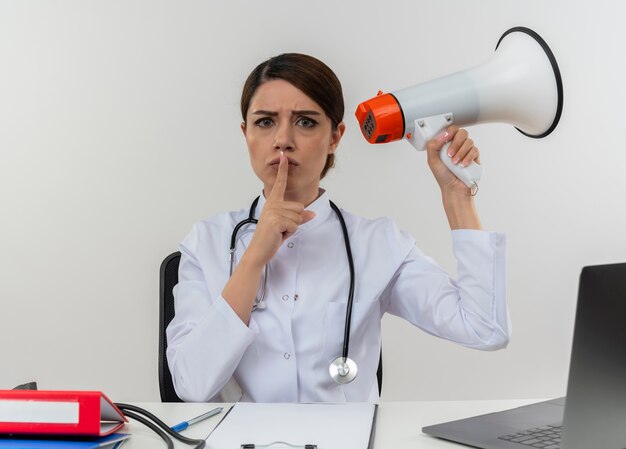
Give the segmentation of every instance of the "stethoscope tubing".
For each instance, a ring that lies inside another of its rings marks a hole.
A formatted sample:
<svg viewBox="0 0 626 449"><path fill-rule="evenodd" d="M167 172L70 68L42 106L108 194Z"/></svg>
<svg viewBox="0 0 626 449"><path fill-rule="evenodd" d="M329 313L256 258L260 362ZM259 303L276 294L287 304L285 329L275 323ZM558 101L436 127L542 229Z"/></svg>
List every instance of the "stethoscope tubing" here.
<svg viewBox="0 0 626 449"><path fill-rule="evenodd" d="M259 200L261 196L257 196L251 205L248 218L241 221L235 226L231 235L230 250L231 258L234 253L236 245L236 239L238 232L240 228L248 224L257 224L258 220L254 218L255 211ZM230 273L232 276L232 268Z"/></svg>
<svg viewBox="0 0 626 449"><path fill-rule="evenodd" d="M342 350L342 357L345 362L348 358L352 311L354 297L355 283L355 272L351 248L346 223L340 210L335 203L329 201L331 207L336 214L341 225L348 262L350 274L350 280L345 322L344 331L344 338ZM234 227L231 237L230 246L230 274L232 276L234 256L237 234L242 227L248 224L257 224L258 220L254 218L255 212L260 196L251 204L248 218L241 221Z"/></svg>
<svg viewBox="0 0 626 449"><path fill-rule="evenodd" d="M346 225L342 214L337 206L330 200L330 205L336 213L341 225L347 254L350 274L350 279L348 299L344 329L344 340L342 352L342 357L345 361L348 357L352 310L355 285L354 278L355 280L355 271L350 243Z"/></svg>

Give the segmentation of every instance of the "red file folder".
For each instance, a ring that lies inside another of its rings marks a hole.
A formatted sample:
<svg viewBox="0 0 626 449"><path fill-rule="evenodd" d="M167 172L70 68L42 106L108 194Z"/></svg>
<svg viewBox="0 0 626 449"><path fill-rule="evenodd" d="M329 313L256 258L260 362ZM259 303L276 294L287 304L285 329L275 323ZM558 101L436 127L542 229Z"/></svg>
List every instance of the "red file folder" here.
<svg viewBox="0 0 626 449"><path fill-rule="evenodd" d="M99 436L108 435L122 428L128 420L118 408L101 391L56 391L34 390L0 390L0 434L8 434Z"/></svg>

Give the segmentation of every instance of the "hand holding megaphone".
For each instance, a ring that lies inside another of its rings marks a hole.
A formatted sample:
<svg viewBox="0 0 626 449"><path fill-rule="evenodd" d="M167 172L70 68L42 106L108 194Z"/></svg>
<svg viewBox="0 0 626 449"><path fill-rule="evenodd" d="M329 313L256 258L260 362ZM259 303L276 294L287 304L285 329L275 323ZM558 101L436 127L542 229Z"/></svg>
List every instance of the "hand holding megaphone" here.
<svg viewBox="0 0 626 449"><path fill-rule="evenodd" d="M453 122L453 113L447 113L440 116L429 117L422 119L418 119L414 125L415 132L406 138L417 150L422 151L426 150L428 141L441 135ZM446 167L475 194L482 175L483 170L483 166L473 161L467 165L455 164L452 156L449 155L449 148L452 142L446 142L439 152L439 157Z"/></svg>
<svg viewBox="0 0 626 449"><path fill-rule="evenodd" d="M427 141L425 149L428 155L428 163L435 178L442 189L451 187L455 190L464 185L471 184L470 188L472 195L476 194L482 170L479 159L479 152L466 130L453 125L447 127L433 139Z"/></svg>
<svg viewBox="0 0 626 449"><path fill-rule="evenodd" d="M355 113L364 137L371 143L385 143L405 138L418 150L426 150L426 142L435 137L451 124L462 126L492 122L510 123L528 137L539 138L545 137L555 129L561 116L563 101L563 91L560 71L553 53L543 39L536 33L528 28L516 27L505 32L498 42L495 55L488 61L474 68L386 94L380 93L375 97L360 104ZM452 163L445 148L440 153L441 159L448 168L470 188L476 189L482 173L482 166L474 163L464 167Z"/></svg>

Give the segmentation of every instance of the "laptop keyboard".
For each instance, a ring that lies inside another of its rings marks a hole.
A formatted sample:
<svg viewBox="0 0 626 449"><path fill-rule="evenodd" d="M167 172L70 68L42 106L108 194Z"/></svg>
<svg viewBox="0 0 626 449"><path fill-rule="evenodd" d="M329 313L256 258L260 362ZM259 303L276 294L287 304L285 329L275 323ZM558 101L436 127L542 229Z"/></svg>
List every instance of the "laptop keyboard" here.
<svg viewBox="0 0 626 449"><path fill-rule="evenodd" d="M560 447L561 434L562 426L554 426L548 425L523 431L515 434L499 437L499 439L513 442L535 448L550 449L559 449Z"/></svg>

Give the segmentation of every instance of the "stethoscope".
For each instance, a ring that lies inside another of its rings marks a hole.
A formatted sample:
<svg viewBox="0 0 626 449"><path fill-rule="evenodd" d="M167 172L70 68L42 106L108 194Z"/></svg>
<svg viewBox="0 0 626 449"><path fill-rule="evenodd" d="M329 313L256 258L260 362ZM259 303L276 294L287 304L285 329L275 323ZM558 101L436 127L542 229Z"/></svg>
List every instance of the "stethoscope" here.
<svg viewBox="0 0 626 449"><path fill-rule="evenodd" d="M331 362L329 366L329 372L332 379L339 384L344 384L349 383L354 380L358 372L358 368L355 362L348 357L350 330L355 283L354 266L347 228L342 214L338 207L330 200L330 205L336 214L341 224L348 261L350 274L350 279L348 299L344 331L344 337L342 355ZM231 237L229 254L230 270L231 277L234 267L234 257L237 234L242 227L248 224L257 224L258 220L254 218L256 207L260 198L258 196L251 205L248 218L241 221L234 227ZM264 278L261 290L260 298L256 297L252 310L263 310L266 306L264 300L266 291L268 272L268 265L266 265Z"/></svg>

